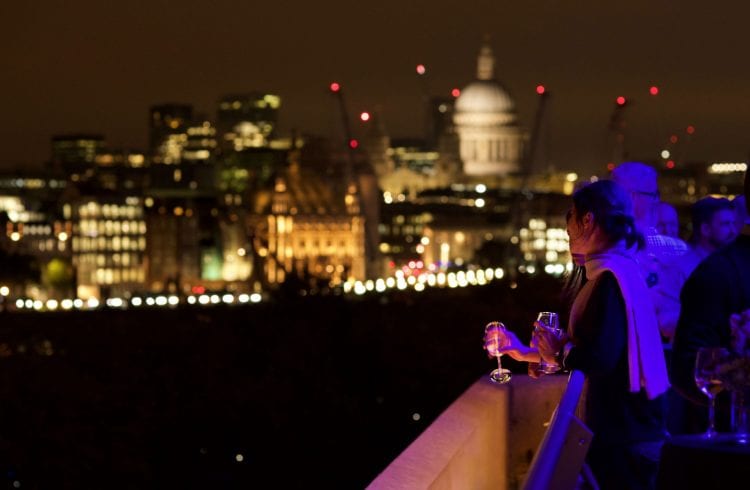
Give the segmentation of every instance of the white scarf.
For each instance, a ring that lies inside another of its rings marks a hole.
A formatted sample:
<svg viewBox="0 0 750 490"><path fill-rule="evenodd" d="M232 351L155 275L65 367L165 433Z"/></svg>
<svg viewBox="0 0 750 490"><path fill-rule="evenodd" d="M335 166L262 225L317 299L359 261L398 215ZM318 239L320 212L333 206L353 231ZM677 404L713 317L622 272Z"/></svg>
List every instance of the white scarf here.
<svg viewBox="0 0 750 490"><path fill-rule="evenodd" d="M588 281L581 289L574 300L570 316L571 333L575 332L575 325L585 308L598 277L605 271L611 270L617 281L624 299L627 322L627 345L629 369L630 392L638 392L643 387L650 400L667 391L669 385L664 354L656 316L646 284L639 271L638 264L633 256L621 248L603 253L586 256L585 267Z"/></svg>

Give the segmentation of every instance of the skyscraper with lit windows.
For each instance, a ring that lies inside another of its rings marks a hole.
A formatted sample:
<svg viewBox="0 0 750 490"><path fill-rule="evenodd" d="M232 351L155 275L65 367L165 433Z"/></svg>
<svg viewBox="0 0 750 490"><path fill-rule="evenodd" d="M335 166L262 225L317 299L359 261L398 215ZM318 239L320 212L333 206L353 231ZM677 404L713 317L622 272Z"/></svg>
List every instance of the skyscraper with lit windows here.
<svg viewBox="0 0 750 490"><path fill-rule="evenodd" d="M220 146L224 153L243 150L249 148L268 147L272 138L277 124L279 108L281 104L281 98L277 95L258 92L225 95L218 100L217 123L220 140Z"/></svg>
<svg viewBox="0 0 750 490"><path fill-rule="evenodd" d="M188 127L193 123L193 109L191 105L185 104L168 103L150 107L149 130L149 152L153 162L159 164L177 164L181 161L183 150L188 142Z"/></svg>

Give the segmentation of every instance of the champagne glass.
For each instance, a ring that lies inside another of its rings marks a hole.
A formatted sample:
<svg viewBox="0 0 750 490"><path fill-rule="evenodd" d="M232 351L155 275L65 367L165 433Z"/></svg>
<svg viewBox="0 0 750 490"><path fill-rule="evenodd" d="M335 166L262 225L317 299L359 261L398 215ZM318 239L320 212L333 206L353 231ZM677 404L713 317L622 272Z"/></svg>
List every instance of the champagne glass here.
<svg viewBox="0 0 750 490"><path fill-rule="evenodd" d="M729 353L727 349L719 347L700 347L697 352L694 372L694 376L696 385L709 399L708 410L708 427L702 437L709 438L716 437L717 433L715 426L715 403L716 395L724 389L723 383L719 375L719 366L728 359Z"/></svg>
<svg viewBox="0 0 750 490"><path fill-rule="evenodd" d="M564 332L560 327L558 314L554 312L549 312L543 311L538 313L537 323L553 334L558 338L562 338ZM547 374L557 373L562 367L556 362L549 362L540 357L540 364L539 364L541 371Z"/></svg>
<svg viewBox="0 0 750 490"><path fill-rule="evenodd" d="M498 321L492 321L485 326L484 347L490 354L496 357L498 367L490 373L490 378L494 383L503 384L509 382L511 378L511 371L502 367L501 358L503 354L498 352L499 349L506 347L510 345L510 339L507 335L506 328L504 324Z"/></svg>

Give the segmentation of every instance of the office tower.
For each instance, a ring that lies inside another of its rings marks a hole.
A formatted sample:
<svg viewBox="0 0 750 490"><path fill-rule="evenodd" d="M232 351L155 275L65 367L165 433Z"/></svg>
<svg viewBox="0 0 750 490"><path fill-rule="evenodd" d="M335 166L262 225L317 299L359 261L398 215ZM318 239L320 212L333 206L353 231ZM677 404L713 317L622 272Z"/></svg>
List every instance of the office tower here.
<svg viewBox="0 0 750 490"><path fill-rule="evenodd" d="M216 134L216 128L208 121L203 121L194 123L188 126L186 130L187 137L182 152L182 161L189 163L207 163L211 162L217 147Z"/></svg>
<svg viewBox="0 0 750 490"><path fill-rule="evenodd" d="M220 146L224 153L243 150L249 148L267 147L274 134L278 118L278 112L281 101L280 96L258 92L250 92L248 93L227 95L221 98L218 103L217 124L220 140Z"/></svg>
<svg viewBox="0 0 750 490"><path fill-rule="evenodd" d="M149 153L154 164L176 164L181 161L183 149L186 145L188 140L187 128L192 124L193 116L193 109L191 105L185 104L168 103L150 107L149 132Z"/></svg>
<svg viewBox="0 0 750 490"><path fill-rule="evenodd" d="M84 299L93 298L99 299L114 296L120 296L142 289L145 278L144 254L146 249L146 227L142 199L131 196L123 197L98 195L94 196L77 196L63 204L63 217L73 223L72 250L73 260L76 270L77 296Z"/></svg>
<svg viewBox="0 0 750 490"><path fill-rule="evenodd" d="M76 181L88 170L93 169L97 155L101 153L105 146L104 136L97 134L70 134L68 135L59 135L53 136L51 140L52 160L52 165L54 170L69 175L71 180Z"/></svg>

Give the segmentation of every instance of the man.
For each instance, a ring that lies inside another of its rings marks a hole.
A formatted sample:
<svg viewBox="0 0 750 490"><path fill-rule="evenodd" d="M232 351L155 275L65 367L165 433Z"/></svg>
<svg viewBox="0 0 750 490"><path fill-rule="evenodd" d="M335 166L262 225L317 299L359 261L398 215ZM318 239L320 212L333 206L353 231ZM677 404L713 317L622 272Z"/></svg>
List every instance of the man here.
<svg viewBox="0 0 750 490"><path fill-rule="evenodd" d="M658 318L663 305L668 301L669 292L663 290L665 286L660 278L666 274L665 269L671 267L670 263L674 258L683 255L688 249L687 244L681 239L660 234L656 228L656 214L659 197L657 171L652 167L642 162L625 162L613 169L612 178L629 192L633 205L633 212L637 228L644 236L646 243L646 248L638 253L638 262L649 289ZM660 321L659 327L663 338L667 340L671 339L674 332L668 325L662 325Z"/></svg>
<svg viewBox="0 0 750 490"><path fill-rule="evenodd" d="M669 266L664 270L662 294L662 303L659 309L659 322L665 331L673 332L677 324L680 311L680 292L686 280L701 261L717 250L731 243L737 236L734 206L728 199L708 196L695 202L691 207L692 235L689 246L689 250L683 255L668 261Z"/></svg>
<svg viewBox="0 0 750 490"><path fill-rule="evenodd" d="M667 202L662 201L658 204L657 215L657 222L656 227L658 232L663 235L679 238L679 223L678 214L676 208Z"/></svg>
<svg viewBox="0 0 750 490"><path fill-rule="evenodd" d="M685 432L699 432L705 428L705 412L700 410L700 405L706 405L706 397L696 389L693 373L697 349L702 346L720 346L730 348L730 315L750 309L750 225L745 224L738 237L730 244L705 258L690 275L684 285L681 294L681 309L674 339L671 366L671 381L675 390L691 401L692 421L699 421L703 424L698 426L688 420L685 428ZM750 173L746 172L744 184L745 205L750 201ZM719 403L725 402L728 394L719 394Z"/></svg>

